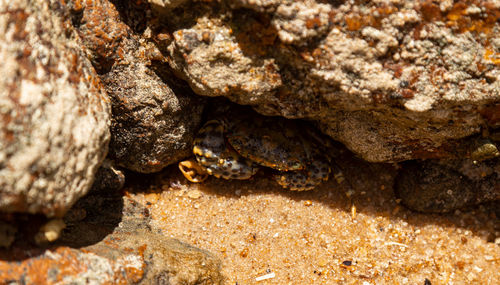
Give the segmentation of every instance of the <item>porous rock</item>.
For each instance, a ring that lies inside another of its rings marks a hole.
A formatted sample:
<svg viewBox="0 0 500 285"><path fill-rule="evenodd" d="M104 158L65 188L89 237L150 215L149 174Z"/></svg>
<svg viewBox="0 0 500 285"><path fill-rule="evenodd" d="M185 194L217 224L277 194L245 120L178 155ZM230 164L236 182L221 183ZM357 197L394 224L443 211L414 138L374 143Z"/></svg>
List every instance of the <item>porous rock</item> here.
<svg viewBox="0 0 500 285"><path fill-rule="evenodd" d="M271 24L277 30L280 41L287 44L295 43L302 44L306 44L308 40L322 35L328 32L331 24L330 16L332 9L331 5L322 4L311 1L304 2L294 2L287 5L279 5L274 14Z"/></svg>
<svg viewBox="0 0 500 285"><path fill-rule="evenodd" d="M181 77L185 79L198 94L209 96L224 96L237 103L250 105L263 114L312 120L326 133L366 160L374 162L392 162L420 158L452 158L458 156L453 150L463 138L480 133L482 128L498 128L500 107L500 23L500 4L496 1L480 1L472 3L463 1L445 1L438 5L432 1L370 1L366 2L338 1L238 1L208 2L187 2L158 19L172 32L173 38L162 51L170 55L169 63Z"/></svg>
<svg viewBox="0 0 500 285"><path fill-rule="evenodd" d="M0 2L0 57L3 61L0 65L0 134L0 211L9 212L42 213L48 216L62 216L71 205L88 191L92 184L94 174L107 153L109 138L109 101L93 68L80 48L78 36L73 31L67 11L58 1L33 1L18 0Z"/></svg>
<svg viewBox="0 0 500 285"><path fill-rule="evenodd" d="M171 74L163 56L149 38L151 31L142 27L146 21L146 12L140 7L135 10L124 3L117 7L107 0L84 1L77 6L77 1L70 3L74 15L79 17L75 24L93 64L99 73L112 103L111 138L109 156L119 166L142 173L156 172L190 154L193 135L200 122L203 108L202 100L196 97L185 83L177 79ZM134 13L139 15L143 18L133 17ZM129 19L130 23L126 23L121 19ZM119 15L122 10L125 16ZM141 26L134 30L134 26Z"/></svg>

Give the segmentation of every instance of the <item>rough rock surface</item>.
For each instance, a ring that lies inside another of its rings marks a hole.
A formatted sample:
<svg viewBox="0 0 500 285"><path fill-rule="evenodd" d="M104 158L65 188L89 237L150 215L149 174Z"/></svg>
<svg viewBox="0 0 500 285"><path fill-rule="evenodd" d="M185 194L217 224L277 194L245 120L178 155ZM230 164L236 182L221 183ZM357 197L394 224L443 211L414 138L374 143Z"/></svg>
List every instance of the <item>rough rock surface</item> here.
<svg viewBox="0 0 500 285"><path fill-rule="evenodd" d="M105 191L107 192L118 191L122 189L125 183L125 176L124 172L113 165L112 161L106 159L98 170L95 175L95 179L90 191L88 192L94 192Z"/></svg>
<svg viewBox="0 0 500 285"><path fill-rule="evenodd" d="M16 227L12 225L2 221L0 221L0 248L4 247L8 248L14 242L17 229Z"/></svg>
<svg viewBox="0 0 500 285"><path fill-rule="evenodd" d="M26 244L30 234L24 229L29 227L24 224L23 231L19 234L21 238L8 250L0 251L0 280L7 282L31 284L188 284L222 284L221 267L220 261L209 253L151 231L149 210L131 199L121 197L115 193L101 195L89 195L78 202L65 218L67 226L58 244L45 249L33 248Z"/></svg>
<svg viewBox="0 0 500 285"><path fill-rule="evenodd" d="M401 199L403 204L414 210L429 213L444 213L490 201L500 200L500 160L499 158L486 161L474 163L470 160L440 162L440 163L429 161L419 163L415 161L408 162L403 164L403 168L399 173L395 185L395 190L397 194Z"/></svg>
<svg viewBox="0 0 500 285"><path fill-rule="evenodd" d="M144 28L147 13L139 7L137 11L127 3L122 3L117 7L107 0L83 1L69 2L75 19L74 23L93 63L99 73L112 102L112 116L110 151L109 156L120 166L142 173L156 172L190 154L193 135L200 122L203 108L202 100L196 97L187 85L174 77L170 72L163 56L149 38L150 31ZM124 23L118 9L131 15L124 17L136 22Z"/></svg>
<svg viewBox="0 0 500 285"><path fill-rule="evenodd" d="M239 104L252 105L260 113L312 120L325 132L368 161L389 162L420 158L449 158L458 156L453 149L461 144L460 139L479 133L482 128L498 128L500 124L500 24L500 3L496 1L444 1L437 3L430 1L405 1L397 0L358 2L345 1L238 1L187 2L170 11L157 9L159 24L174 36L165 40L161 50L170 56L169 63L191 86L196 93L207 96L224 96Z"/></svg>
<svg viewBox="0 0 500 285"><path fill-rule="evenodd" d="M95 72L79 46L78 37L72 29L68 14L57 1L17 1L0 1L0 57L3 61L0 65L0 122L0 211L12 212L42 213L48 216L62 216L75 201L86 193L92 184L94 174L107 153L107 147L109 140L109 101Z"/></svg>

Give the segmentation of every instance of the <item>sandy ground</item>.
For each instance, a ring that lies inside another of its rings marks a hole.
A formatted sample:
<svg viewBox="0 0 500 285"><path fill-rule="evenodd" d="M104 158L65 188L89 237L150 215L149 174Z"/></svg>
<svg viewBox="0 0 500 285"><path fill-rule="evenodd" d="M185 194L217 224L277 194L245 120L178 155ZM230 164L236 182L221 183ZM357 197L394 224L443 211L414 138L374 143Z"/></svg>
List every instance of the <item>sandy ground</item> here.
<svg viewBox="0 0 500 285"><path fill-rule="evenodd" d="M446 215L431 215L415 213L400 205L393 193L392 185L396 169L391 165L369 164L353 159L348 159L341 164L350 183L339 184L333 179L313 191L292 192L281 189L268 173L261 172L249 181L228 181L212 178L201 184L193 184L184 179L175 166L169 168L149 181L136 181L141 187L134 186L132 196L149 207L156 227L166 234L212 252L223 261L223 271L229 284L500 284L500 223L494 212L494 206L482 206L465 212L459 211Z"/></svg>

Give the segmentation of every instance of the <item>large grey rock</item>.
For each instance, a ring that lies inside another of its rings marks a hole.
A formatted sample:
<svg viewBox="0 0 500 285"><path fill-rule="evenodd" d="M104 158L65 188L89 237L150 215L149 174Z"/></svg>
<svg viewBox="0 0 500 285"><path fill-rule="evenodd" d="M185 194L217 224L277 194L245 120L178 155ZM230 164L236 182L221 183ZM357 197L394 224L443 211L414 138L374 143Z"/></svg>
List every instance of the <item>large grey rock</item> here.
<svg viewBox="0 0 500 285"><path fill-rule="evenodd" d="M75 201L86 193L92 184L93 176L106 154L109 140L109 101L94 70L79 47L78 37L72 30L69 18L58 1L39 1L18 0L0 2L0 82L0 177L0 211L15 212L42 213L48 216L62 216Z"/></svg>
<svg viewBox="0 0 500 285"><path fill-rule="evenodd" d="M172 13L161 11L159 19L172 33L172 39L163 51L171 56L169 63L180 77L185 79L198 94L209 96L224 96L239 104L251 105L258 111L264 114L312 120L326 133L368 161L391 162L419 158L450 158L458 156L453 149L461 144L461 139L479 133L481 128L499 128L500 96L500 26L497 20L500 10L499 1L486 1L475 4L464 4L445 1L438 5L428 1L370 1L361 3L346 1L329 2L321 1L251 1L237 0L222 3L187 4Z"/></svg>

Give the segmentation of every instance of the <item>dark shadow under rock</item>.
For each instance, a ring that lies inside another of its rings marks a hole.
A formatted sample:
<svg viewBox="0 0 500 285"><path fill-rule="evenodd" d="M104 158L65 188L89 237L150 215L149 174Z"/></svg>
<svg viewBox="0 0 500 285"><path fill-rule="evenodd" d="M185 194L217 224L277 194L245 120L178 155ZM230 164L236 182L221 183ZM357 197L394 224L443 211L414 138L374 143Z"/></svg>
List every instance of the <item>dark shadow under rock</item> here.
<svg viewBox="0 0 500 285"><path fill-rule="evenodd" d="M0 280L21 283L54 283L58 282L82 284L87 283L103 284L101 283L148 284L156 282L160 284L222 284L221 262L210 253L155 232L150 227L149 210L142 205L118 192L106 194L101 193L89 195L80 200L65 217L66 227L60 239L46 248L41 248L16 242L8 249L0 251Z"/></svg>

